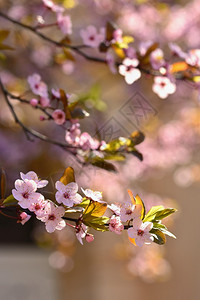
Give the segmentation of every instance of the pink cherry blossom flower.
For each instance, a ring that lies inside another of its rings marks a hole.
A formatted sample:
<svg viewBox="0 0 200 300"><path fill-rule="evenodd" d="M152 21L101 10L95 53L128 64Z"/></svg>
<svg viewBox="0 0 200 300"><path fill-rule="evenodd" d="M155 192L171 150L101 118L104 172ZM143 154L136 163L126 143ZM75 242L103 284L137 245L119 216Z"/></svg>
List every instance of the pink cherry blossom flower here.
<svg viewBox="0 0 200 300"><path fill-rule="evenodd" d="M129 228L128 231L128 236L135 239L135 242L137 246L141 246L144 244L149 244L153 242L153 236L148 232L152 229L153 225L151 222L144 222L144 224L140 218L138 218L133 221L133 227Z"/></svg>
<svg viewBox="0 0 200 300"><path fill-rule="evenodd" d="M120 210L121 210L120 206L112 203L111 205L108 205L108 208L113 212L114 212L115 215L119 216L120 214Z"/></svg>
<svg viewBox="0 0 200 300"><path fill-rule="evenodd" d="M47 202L44 198L42 194L41 194L39 198L34 202L31 203L29 207L29 210L35 213L37 217L43 217L45 213L45 209Z"/></svg>
<svg viewBox="0 0 200 300"><path fill-rule="evenodd" d="M100 144L98 140L92 138L91 135L86 132L83 132L80 137L79 142L80 147L81 145L82 150L91 150L89 149L96 150L99 146Z"/></svg>
<svg viewBox="0 0 200 300"><path fill-rule="evenodd" d="M65 138L66 142L70 144L70 145L77 146L79 145L79 142L81 133L80 128L80 124L78 123L76 123L71 126L70 130L67 130L66 133Z"/></svg>
<svg viewBox="0 0 200 300"><path fill-rule="evenodd" d="M41 97L40 100L40 105L43 107L49 107L50 105L50 99L47 97L49 96L45 97Z"/></svg>
<svg viewBox="0 0 200 300"><path fill-rule="evenodd" d="M82 39L84 44L86 45L94 48L99 46L99 45L105 38L105 28L101 28L99 34L97 31L96 27L90 25L85 29L81 29L80 31L80 35Z"/></svg>
<svg viewBox="0 0 200 300"><path fill-rule="evenodd" d="M46 180L40 180L37 175L34 171L29 171L29 172L25 174L21 172L20 171L20 176L22 180L28 179L26 180L32 180L37 184L37 188L41 188L45 187L48 183L48 181Z"/></svg>
<svg viewBox="0 0 200 300"><path fill-rule="evenodd" d="M40 193L36 193L37 187L37 185L35 181L26 179L24 180L19 180L19 179L15 181L15 189L12 190L12 193L15 199L19 201L18 205L19 204L23 209L29 208L31 203L37 201L41 194Z"/></svg>
<svg viewBox="0 0 200 300"><path fill-rule="evenodd" d="M122 222L130 221L132 219L140 217L142 208L140 204L133 205L131 202L125 202L122 206L120 212L120 217Z"/></svg>
<svg viewBox="0 0 200 300"><path fill-rule="evenodd" d="M141 77L141 73L139 69L135 68L138 66L139 62L135 57L135 59L125 58L122 63L119 67L119 73L125 77L125 80L127 84L131 84L133 83Z"/></svg>
<svg viewBox="0 0 200 300"><path fill-rule="evenodd" d="M186 53L182 51L182 50L177 44L173 43L169 43L169 47L172 52L173 55L176 55L181 58L185 59L187 55Z"/></svg>
<svg viewBox="0 0 200 300"><path fill-rule="evenodd" d="M150 61L153 68L157 70L165 64L164 55L163 51L161 49L157 48L157 49L153 51L150 55Z"/></svg>
<svg viewBox="0 0 200 300"><path fill-rule="evenodd" d="M38 104L38 100L34 98L30 100L30 104L34 107L36 107Z"/></svg>
<svg viewBox="0 0 200 300"><path fill-rule="evenodd" d="M57 206L49 200L47 200L47 203L44 209L44 213L42 217L37 216L37 219L42 220L40 221L45 222L45 225L47 232L51 233L55 231L56 229L58 230L62 230L66 225L65 221L61 218L64 216L65 212L65 210L63 206Z"/></svg>
<svg viewBox="0 0 200 300"><path fill-rule="evenodd" d="M66 122L65 114L62 110L58 109L57 109L53 112L52 116L56 124L61 125Z"/></svg>
<svg viewBox="0 0 200 300"><path fill-rule="evenodd" d="M68 35L72 33L72 24L70 16L61 14L62 13L58 13L57 18L57 23L59 28L62 32L63 34Z"/></svg>
<svg viewBox="0 0 200 300"><path fill-rule="evenodd" d="M200 67L200 49L192 49L194 50L190 50L189 53L186 58L186 62L190 65L193 66Z"/></svg>
<svg viewBox="0 0 200 300"><path fill-rule="evenodd" d="M23 225L32 217L25 212L22 212L21 214L20 212L19 219L17 222L22 224Z"/></svg>
<svg viewBox="0 0 200 300"><path fill-rule="evenodd" d="M109 226L109 230L112 232L115 232L117 234L121 234L121 233L124 229L124 227L119 216L115 216L113 215L110 220Z"/></svg>
<svg viewBox="0 0 200 300"><path fill-rule="evenodd" d="M90 189L85 189L85 191L82 187L81 189L82 191L86 197L87 198L91 200L96 201L101 203L105 203L106 202L102 200L102 193L98 191L94 191Z"/></svg>
<svg viewBox="0 0 200 300"><path fill-rule="evenodd" d="M56 13L60 13L64 12L64 7L62 7L53 3L51 0L42 0L44 5L45 5L45 7L51 10Z"/></svg>
<svg viewBox="0 0 200 300"><path fill-rule="evenodd" d="M42 97L48 98L48 94L47 85L42 81L41 80L41 76L38 74L34 74L29 76L28 76L27 80L31 89L33 93Z"/></svg>
<svg viewBox="0 0 200 300"><path fill-rule="evenodd" d="M77 193L78 189L78 187L77 183L73 182L70 183L66 185L59 181L57 181L55 185L57 190L55 197L56 197L56 201L59 203L63 203L65 205L69 207L73 207L74 204L79 204L82 200L82 196Z"/></svg>
<svg viewBox="0 0 200 300"><path fill-rule="evenodd" d="M52 88L51 92L53 97L59 99L60 99L60 91L57 89Z"/></svg>
<svg viewBox="0 0 200 300"><path fill-rule="evenodd" d="M79 242L83 245L83 243L82 239L86 237L88 228L85 224L82 223L76 227L76 236Z"/></svg>
<svg viewBox="0 0 200 300"><path fill-rule="evenodd" d="M176 90L176 85L172 82L171 82L169 78L164 76L155 76L154 79L154 83L152 88L153 90L160 98L165 99L169 94L173 94Z"/></svg>
<svg viewBox="0 0 200 300"><path fill-rule="evenodd" d="M115 30L114 30L113 34L113 38L112 43L121 43L123 40L122 35L123 33L121 29L119 28Z"/></svg>

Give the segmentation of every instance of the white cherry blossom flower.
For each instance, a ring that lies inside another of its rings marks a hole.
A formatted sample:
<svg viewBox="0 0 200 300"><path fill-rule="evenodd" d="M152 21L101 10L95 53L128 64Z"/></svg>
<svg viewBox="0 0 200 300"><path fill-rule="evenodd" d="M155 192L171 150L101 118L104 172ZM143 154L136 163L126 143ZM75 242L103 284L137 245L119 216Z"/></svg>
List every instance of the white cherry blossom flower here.
<svg viewBox="0 0 200 300"><path fill-rule="evenodd" d="M142 206L139 204L134 205L130 202L125 202L122 206L120 212L120 217L122 222L130 221L132 219L140 217L141 215Z"/></svg>
<svg viewBox="0 0 200 300"><path fill-rule="evenodd" d="M28 76L27 80L31 89L33 93L42 97L47 98L48 98L48 91L47 86L42 80L41 82L41 77L40 75L35 73L36 74L33 74L29 76Z"/></svg>
<svg viewBox="0 0 200 300"><path fill-rule="evenodd" d="M148 244L152 243L154 239L152 235L148 232L152 229L153 225L151 222L144 222L144 224L140 218L138 218L133 221L133 227L129 228L128 231L128 236L135 239L135 242L137 246L141 246L144 244Z"/></svg>
<svg viewBox="0 0 200 300"><path fill-rule="evenodd" d="M94 191L90 189L85 189L85 191L82 187L81 189L82 191L86 197L87 198L91 200L96 201L101 203L105 203L106 202L102 200L102 193L98 191Z"/></svg>
<svg viewBox="0 0 200 300"><path fill-rule="evenodd" d="M131 59L129 58L125 58L122 63L119 67L119 73L125 77L125 80L127 84L131 84L133 83L141 77L141 73L139 69L135 68L138 66L139 62L136 58Z"/></svg>
<svg viewBox="0 0 200 300"><path fill-rule="evenodd" d="M65 221L61 218L64 216L65 212L65 210L63 206L57 206L49 200L47 200L47 203L44 209L44 215L41 217L37 216L37 219L42 220L40 221L45 222L45 225L47 232L51 233L55 231L56 230L62 230L66 225Z"/></svg>
<svg viewBox="0 0 200 300"><path fill-rule="evenodd" d="M12 190L12 193L15 199L19 201L19 203L18 203L21 207L25 209L30 207L31 203L37 201L41 194L40 193L36 193L37 187L37 185L35 181L26 179L25 180L21 180L19 179L15 181L15 189Z"/></svg>
<svg viewBox="0 0 200 300"><path fill-rule="evenodd" d="M57 22L58 26L62 32L63 34L68 35L72 33L72 24L70 16L61 14L62 13L58 13L57 18Z"/></svg>
<svg viewBox="0 0 200 300"><path fill-rule="evenodd" d="M115 232L117 234L121 234L121 233L124 229L124 227L119 216L117 216L113 215L110 220L109 226L109 230L112 232Z"/></svg>
<svg viewBox="0 0 200 300"><path fill-rule="evenodd" d="M22 212L19 216L19 221L18 219L17 223L21 223L23 225L32 217L25 212Z"/></svg>
<svg viewBox="0 0 200 300"><path fill-rule="evenodd" d="M154 83L152 89L160 98L165 99L169 94L173 94L176 90L176 85L172 82L171 82L169 78L164 76L155 76L154 79Z"/></svg>
<svg viewBox="0 0 200 300"><path fill-rule="evenodd" d="M35 181L36 185L37 183L37 188L41 188L45 187L48 183L48 181L46 180L39 180L38 176L37 175L34 171L29 171L29 172L25 174L21 172L20 171L20 175L22 179L23 180L28 179L26 180L31 180Z"/></svg>
<svg viewBox="0 0 200 300"><path fill-rule="evenodd" d="M83 243L82 239L86 238L88 227L84 224L83 223L77 227L76 228L76 236L79 242L83 245Z"/></svg>
<svg viewBox="0 0 200 300"><path fill-rule="evenodd" d="M57 181L55 185L57 190L55 197L56 197L56 201L59 203L63 203L65 205L69 207L73 207L74 204L79 204L82 200L82 196L77 193L78 189L78 187L77 183L73 182L70 183L66 185L59 181Z"/></svg>
<svg viewBox="0 0 200 300"><path fill-rule="evenodd" d="M47 202L44 198L44 197L41 193L40 196L36 201L31 203L29 207L29 210L33 212L34 212L37 217L41 217L44 216L45 212L45 209Z"/></svg>

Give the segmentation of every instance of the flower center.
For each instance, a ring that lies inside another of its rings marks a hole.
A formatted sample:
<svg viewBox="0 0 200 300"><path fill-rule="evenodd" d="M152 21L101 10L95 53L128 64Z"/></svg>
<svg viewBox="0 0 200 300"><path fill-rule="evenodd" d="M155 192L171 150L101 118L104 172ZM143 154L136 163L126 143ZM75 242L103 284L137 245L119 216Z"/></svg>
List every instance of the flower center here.
<svg viewBox="0 0 200 300"><path fill-rule="evenodd" d="M39 203L38 202L35 206L35 210L39 210L41 207Z"/></svg>
<svg viewBox="0 0 200 300"><path fill-rule="evenodd" d="M69 192L65 192L63 195L63 197L67 199L67 197L68 199L70 195Z"/></svg>
<svg viewBox="0 0 200 300"><path fill-rule="evenodd" d="M94 36L90 36L89 39L92 41L94 41Z"/></svg>
<svg viewBox="0 0 200 300"><path fill-rule="evenodd" d="M139 229L137 235L139 236L143 236L144 232L143 230Z"/></svg>
<svg viewBox="0 0 200 300"><path fill-rule="evenodd" d="M56 216L55 218L55 215L52 214L51 216L50 214L48 219L52 221L55 220Z"/></svg>
<svg viewBox="0 0 200 300"><path fill-rule="evenodd" d="M165 82L161 82L160 86L163 88L167 85L166 84Z"/></svg>
<svg viewBox="0 0 200 300"><path fill-rule="evenodd" d="M128 65L126 69L128 73L130 71L134 68L132 65L129 65L129 67Z"/></svg>
<svg viewBox="0 0 200 300"><path fill-rule="evenodd" d="M25 192L21 195L26 199L29 197L29 193L27 192Z"/></svg>
<svg viewBox="0 0 200 300"><path fill-rule="evenodd" d="M126 211L126 215L131 215L132 214L132 210L131 209L127 209Z"/></svg>

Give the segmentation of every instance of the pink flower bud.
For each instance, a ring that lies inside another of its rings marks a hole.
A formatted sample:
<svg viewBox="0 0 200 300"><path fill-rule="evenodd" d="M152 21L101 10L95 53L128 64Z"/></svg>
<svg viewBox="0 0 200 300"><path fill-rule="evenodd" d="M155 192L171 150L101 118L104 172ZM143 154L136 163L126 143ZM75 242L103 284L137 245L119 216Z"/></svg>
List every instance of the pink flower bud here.
<svg viewBox="0 0 200 300"><path fill-rule="evenodd" d="M45 119L45 117L41 115L40 118L39 116L40 121L44 121Z"/></svg>
<svg viewBox="0 0 200 300"><path fill-rule="evenodd" d="M30 100L30 104L34 107L38 105L38 100L34 98Z"/></svg>
<svg viewBox="0 0 200 300"><path fill-rule="evenodd" d="M86 237L85 238L88 243L95 241L94 240L94 236L91 234L86 234Z"/></svg>
<svg viewBox="0 0 200 300"><path fill-rule="evenodd" d="M24 212L22 212L19 216L18 224L19 223L21 223L23 226L31 217L31 216Z"/></svg>

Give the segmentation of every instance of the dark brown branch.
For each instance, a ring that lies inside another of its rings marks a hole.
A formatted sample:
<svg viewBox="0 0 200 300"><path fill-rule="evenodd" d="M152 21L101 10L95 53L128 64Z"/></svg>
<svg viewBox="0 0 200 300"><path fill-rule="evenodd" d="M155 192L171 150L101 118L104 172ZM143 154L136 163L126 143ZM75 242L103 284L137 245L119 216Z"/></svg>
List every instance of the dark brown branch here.
<svg viewBox="0 0 200 300"><path fill-rule="evenodd" d="M75 46L73 46L69 44L53 40L47 36L38 31L35 27L32 27L23 23L20 22L12 18L1 12L0 13L0 17L1 17L29 31L46 41L59 47L64 47L70 49L86 59L90 61L93 61L101 63L107 64L107 61L104 59L96 57L91 56L82 51L82 50L80 49L85 47L85 45Z"/></svg>

